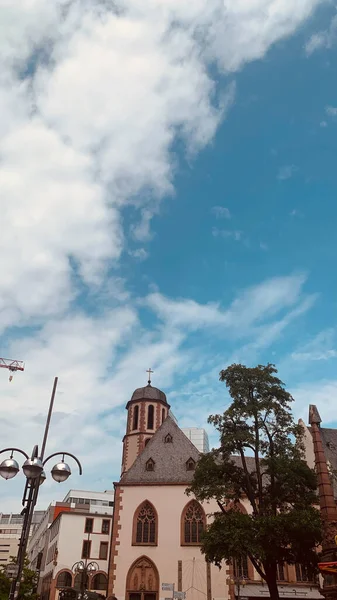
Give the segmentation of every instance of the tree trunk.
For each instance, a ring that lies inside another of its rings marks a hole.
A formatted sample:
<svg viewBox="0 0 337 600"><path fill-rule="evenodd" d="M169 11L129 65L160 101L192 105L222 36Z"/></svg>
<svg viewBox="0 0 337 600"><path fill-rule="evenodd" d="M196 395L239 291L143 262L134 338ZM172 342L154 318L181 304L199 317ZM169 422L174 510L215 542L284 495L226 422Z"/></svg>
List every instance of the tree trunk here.
<svg viewBox="0 0 337 600"><path fill-rule="evenodd" d="M268 587L270 595L270 599L273 600L279 600L279 593L277 585L276 572L275 573L271 572L266 572L266 580Z"/></svg>

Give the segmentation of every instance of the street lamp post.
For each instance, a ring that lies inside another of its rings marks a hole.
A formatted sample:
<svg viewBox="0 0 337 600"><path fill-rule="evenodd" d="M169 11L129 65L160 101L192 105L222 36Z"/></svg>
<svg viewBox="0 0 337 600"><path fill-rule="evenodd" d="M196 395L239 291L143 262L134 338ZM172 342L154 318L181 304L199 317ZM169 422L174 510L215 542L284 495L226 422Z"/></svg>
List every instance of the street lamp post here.
<svg viewBox="0 0 337 600"><path fill-rule="evenodd" d="M97 562L93 561L87 563L87 559L86 557L85 562L81 561L76 562L72 567L72 571L76 574L80 574L81 577L80 582L80 595L77 597L83 600L84 594L87 587L89 575L94 573L99 570L99 566Z"/></svg>
<svg viewBox="0 0 337 600"><path fill-rule="evenodd" d="M6 448L0 451L0 454L10 451L10 457L4 460L0 465L0 476L7 480L14 478L19 471L19 463L13 458L14 453L21 453L26 459L22 467L23 472L26 477L26 481L22 501L23 509L21 513L24 517L17 558L16 571L12 580L9 596L9 600L15 600L18 594L20 581L22 573L32 519L35 506L38 498L39 488L46 478L44 468L46 463L55 456L62 455L62 460L53 466L51 473L54 480L60 483L66 481L71 474L71 470L68 464L64 460L64 456L69 456L74 459L78 466L80 475L82 474L82 468L80 462L74 455L67 452L56 452L44 459L46 445L57 386L58 378L55 377L44 434L40 453L37 445L35 445L30 458L27 453L18 448Z"/></svg>

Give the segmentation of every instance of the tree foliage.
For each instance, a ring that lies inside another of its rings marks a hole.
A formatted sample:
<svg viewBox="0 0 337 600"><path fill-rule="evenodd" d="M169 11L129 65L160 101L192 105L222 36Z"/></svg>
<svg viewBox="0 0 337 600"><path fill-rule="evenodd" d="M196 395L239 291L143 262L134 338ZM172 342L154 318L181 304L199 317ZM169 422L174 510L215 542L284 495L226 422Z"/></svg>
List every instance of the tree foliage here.
<svg viewBox="0 0 337 600"><path fill-rule="evenodd" d="M27 558L25 558L21 581L19 587L18 600L37 600L37 589L38 577L36 572L29 568L29 562ZM11 585L11 580L6 573L6 567L1 565L0 568L0 600L8 600L9 593ZM16 558L12 558L10 563L16 564Z"/></svg>
<svg viewBox="0 0 337 600"><path fill-rule="evenodd" d="M193 482L187 493L193 493L199 501L216 500L220 508L204 536L202 549L208 560L220 566L224 559L230 562L248 556L259 574L268 584L271 598L278 599L277 580L277 565L285 562L289 564L300 563L310 572L314 572L317 561L317 548L321 540L321 520L319 512L314 506L317 502L317 486L315 472L309 468L304 459L302 427L295 423L291 411L292 396L285 390L283 382L276 376L277 371L272 364L250 368L235 364L220 372L220 380L225 382L233 402L223 414L210 416L208 421L214 424L220 435L220 447L201 457L197 465ZM239 504L244 498L250 505L246 515Z"/></svg>

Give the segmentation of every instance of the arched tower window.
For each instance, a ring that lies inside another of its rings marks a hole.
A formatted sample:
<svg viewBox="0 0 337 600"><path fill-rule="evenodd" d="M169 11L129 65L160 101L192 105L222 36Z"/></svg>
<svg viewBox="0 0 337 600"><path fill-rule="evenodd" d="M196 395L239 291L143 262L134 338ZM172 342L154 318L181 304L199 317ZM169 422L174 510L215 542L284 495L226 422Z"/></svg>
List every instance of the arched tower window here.
<svg viewBox="0 0 337 600"><path fill-rule="evenodd" d="M139 413L139 407L137 404L134 408L133 413L133 417L132 430L136 430L138 429Z"/></svg>
<svg viewBox="0 0 337 600"><path fill-rule="evenodd" d="M148 407L148 411L147 428L150 429L154 429L154 407L153 405L149 405Z"/></svg>
<svg viewBox="0 0 337 600"><path fill-rule="evenodd" d="M165 418L165 410L163 407L162 412L162 424L164 422Z"/></svg>
<svg viewBox="0 0 337 600"><path fill-rule="evenodd" d="M158 523L157 514L154 507L149 501L145 501L137 509L134 516L133 527L133 545L157 545L157 537Z"/></svg>
<svg viewBox="0 0 337 600"><path fill-rule="evenodd" d="M206 526L206 519L204 511L200 504L196 500L192 500L185 508L182 514L181 523L181 545L201 545L201 538Z"/></svg>

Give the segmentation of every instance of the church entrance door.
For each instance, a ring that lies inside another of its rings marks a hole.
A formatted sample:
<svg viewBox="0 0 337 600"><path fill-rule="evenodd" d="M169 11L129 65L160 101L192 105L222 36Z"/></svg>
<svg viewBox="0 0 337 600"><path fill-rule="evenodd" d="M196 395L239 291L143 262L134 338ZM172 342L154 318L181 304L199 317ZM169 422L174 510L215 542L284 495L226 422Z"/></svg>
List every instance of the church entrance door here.
<svg viewBox="0 0 337 600"><path fill-rule="evenodd" d="M145 556L135 561L129 570L126 583L126 600L158 600L159 592L159 577L157 569L153 562Z"/></svg>

